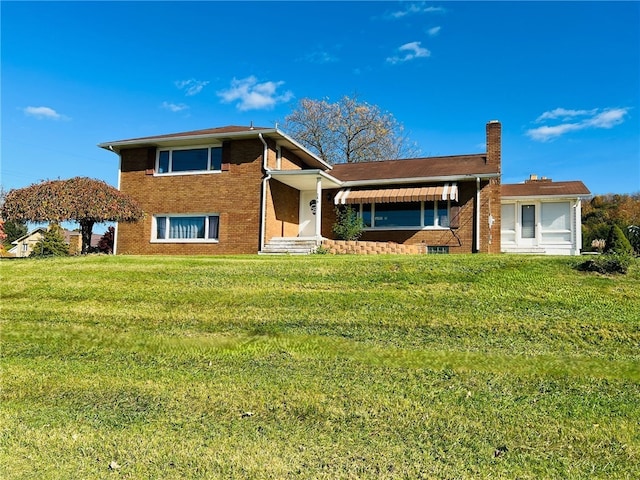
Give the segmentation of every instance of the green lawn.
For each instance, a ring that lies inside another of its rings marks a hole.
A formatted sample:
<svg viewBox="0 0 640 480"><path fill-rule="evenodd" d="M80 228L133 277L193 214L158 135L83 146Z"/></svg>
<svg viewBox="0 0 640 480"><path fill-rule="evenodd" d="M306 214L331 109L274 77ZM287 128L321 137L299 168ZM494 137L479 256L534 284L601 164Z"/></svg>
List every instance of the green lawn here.
<svg viewBox="0 0 640 480"><path fill-rule="evenodd" d="M196 478L607 478L640 479L640 265L637 260L626 276L603 276L574 270L580 259L518 256L313 256L299 257L91 257L86 258L0 261L2 280L2 369L0 477L9 479Z"/></svg>

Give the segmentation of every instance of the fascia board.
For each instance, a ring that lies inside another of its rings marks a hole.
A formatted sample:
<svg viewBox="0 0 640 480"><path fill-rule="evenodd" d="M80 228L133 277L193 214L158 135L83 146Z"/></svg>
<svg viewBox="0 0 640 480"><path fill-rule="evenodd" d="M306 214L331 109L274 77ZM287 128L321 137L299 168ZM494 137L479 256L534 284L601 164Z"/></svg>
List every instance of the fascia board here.
<svg viewBox="0 0 640 480"><path fill-rule="evenodd" d="M401 178L389 179L367 180L362 180L346 181L342 182L342 187L374 186L377 185L388 185L414 183L437 182L468 181L478 178L485 179L496 178L500 178L500 173L494 173L492 174L479 174L459 175L430 177L421 177Z"/></svg>

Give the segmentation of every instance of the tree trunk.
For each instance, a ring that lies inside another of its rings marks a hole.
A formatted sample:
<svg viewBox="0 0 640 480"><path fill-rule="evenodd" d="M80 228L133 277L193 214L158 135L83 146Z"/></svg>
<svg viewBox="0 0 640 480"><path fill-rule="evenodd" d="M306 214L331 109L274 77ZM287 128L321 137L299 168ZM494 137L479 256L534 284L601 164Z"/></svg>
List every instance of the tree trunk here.
<svg viewBox="0 0 640 480"><path fill-rule="evenodd" d="M92 229L95 222L88 220L82 220L80 222L82 241L82 254L85 255L89 252L92 234Z"/></svg>

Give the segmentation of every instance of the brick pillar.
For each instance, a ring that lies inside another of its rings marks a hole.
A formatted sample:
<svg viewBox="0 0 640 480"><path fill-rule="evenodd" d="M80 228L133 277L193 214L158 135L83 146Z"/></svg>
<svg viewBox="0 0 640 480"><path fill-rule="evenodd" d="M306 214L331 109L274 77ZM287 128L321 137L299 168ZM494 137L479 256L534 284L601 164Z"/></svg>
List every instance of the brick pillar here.
<svg viewBox="0 0 640 480"><path fill-rule="evenodd" d="M500 193L501 185L501 178L499 177L490 179L488 186L483 189L483 194L485 197L486 218L483 218L482 230L486 229L486 236L482 235L483 239L481 250L490 253L500 253L501 249L501 197ZM501 123L495 119L487 123L486 128L486 142L487 148L486 159L487 165L494 166L497 172L501 174ZM492 218L492 224L489 228L489 218Z"/></svg>
<svg viewBox="0 0 640 480"><path fill-rule="evenodd" d="M501 123L495 119L486 123L486 144L487 152L486 161L487 165L492 165L497 167L497 171L501 173Z"/></svg>

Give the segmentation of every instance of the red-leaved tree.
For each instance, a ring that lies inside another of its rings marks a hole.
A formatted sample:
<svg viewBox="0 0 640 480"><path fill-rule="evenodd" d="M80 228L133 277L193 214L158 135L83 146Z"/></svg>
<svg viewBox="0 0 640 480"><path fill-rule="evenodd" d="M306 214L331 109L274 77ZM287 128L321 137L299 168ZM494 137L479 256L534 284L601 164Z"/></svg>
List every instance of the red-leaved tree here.
<svg viewBox="0 0 640 480"><path fill-rule="evenodd" d="M10 190L6 195L2 211L2 218L18 221L41 222L55 222L74 221L80 224L82 237L82 254L88 253L94 224L108 221L127 222L136 221L143 217L144 213L139 205L131 198L103 181L84 177L75 177L67 180L49 180L23 188Z"/></svg>

